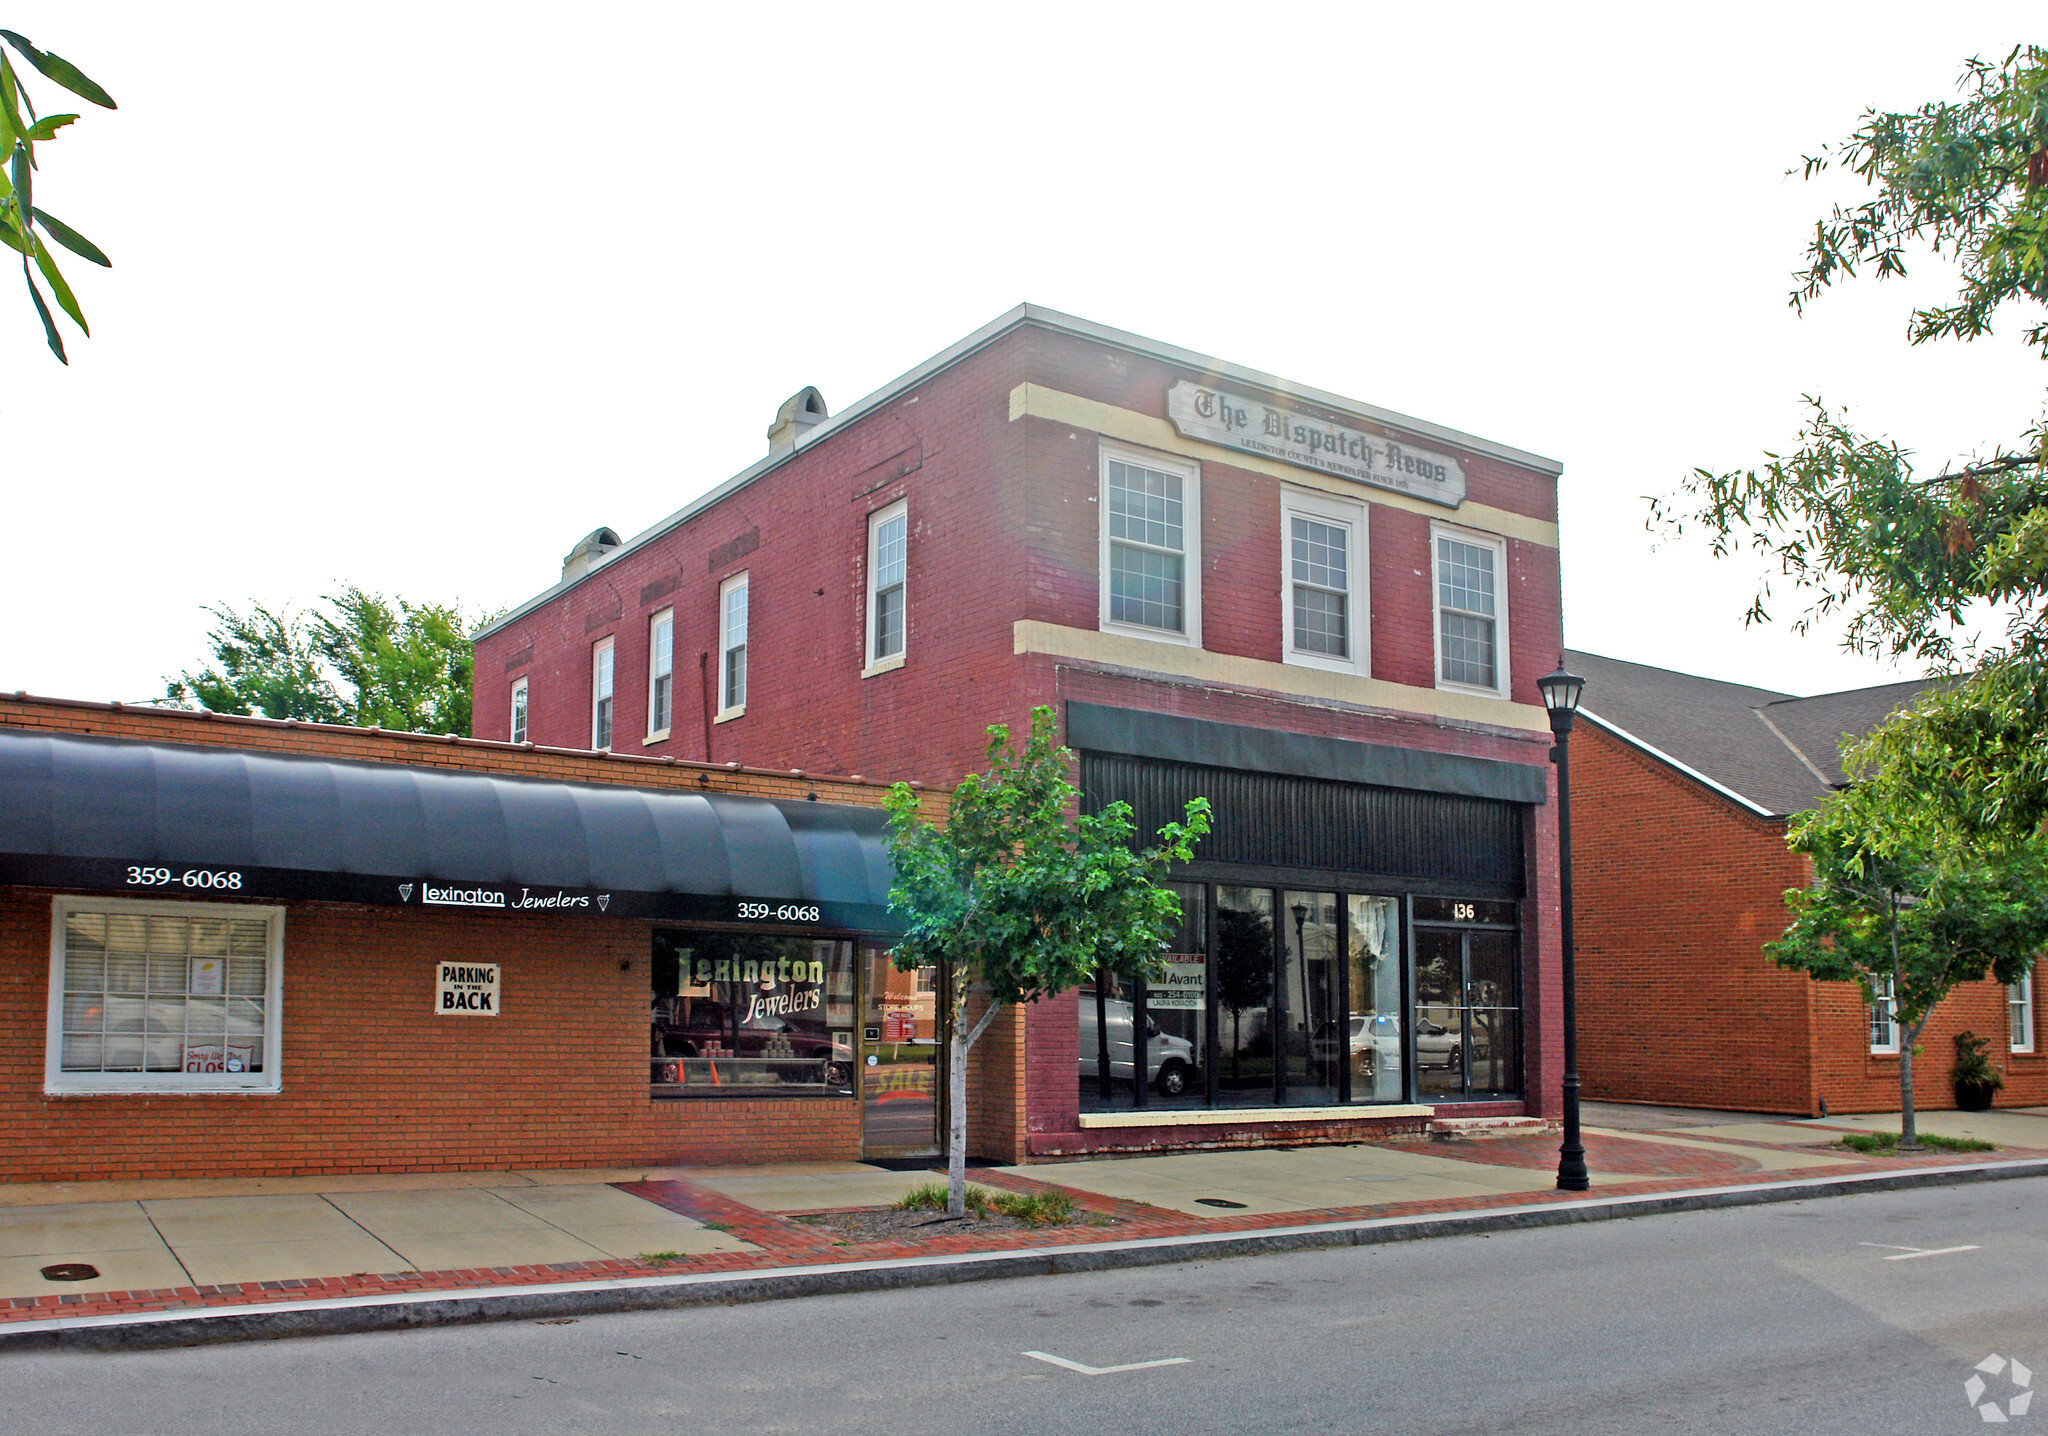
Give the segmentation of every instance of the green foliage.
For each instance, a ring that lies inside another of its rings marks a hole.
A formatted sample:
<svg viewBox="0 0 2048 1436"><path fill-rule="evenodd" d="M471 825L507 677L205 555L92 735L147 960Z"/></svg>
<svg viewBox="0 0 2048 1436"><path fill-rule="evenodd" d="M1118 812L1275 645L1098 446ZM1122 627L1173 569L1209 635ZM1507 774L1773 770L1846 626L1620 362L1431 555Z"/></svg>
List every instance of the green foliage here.
<svg viewBox="0 0 2048 1436"><path fill-rule="evenodd" d="M1179 898L1159 884L1171 862L1187 862L1209 825L1207 801L1190 802L1184 822L1161 828L1156 846L1138 851L1128 803L1113 803L1094 816L1074 812L1079 794L1067 775L1074 755L1054 742L1054 710L1034 708L1031 733L1021 754L1011 746L1007 727L991 726L987 774L966 776L953 794L943 828L922 818L916 793L899 783L889 795L890 846L897 874L890 905L907 919L908 930L894 952L895 965L904 970L933 966L952 974L951 1013L957 1022L970 984L984 983L991 1008L1068 991L1101 970L1138 977L1160 973L1160 953L1180 922Z"/></svg>
<svg viewBox="0 0 2048 1436"><path fill-rule="evenodd" d="M1873 1004L1889 983L1903 1048L1912 1044L1933 1007L1959 983L1991 976L2009 983L2027 974L2035 952L2048 942L2048 841L2033 835L1994 847L1946 823L1940 809L1884 786L1860 784L1834 796L1793 823L1788 842L1812 863L1813 885L1785 894L1795 920L1782 937L1764 948L1771 961L1827 981L1854 981Z"/></svg>
<svg viewBox="0 0 2048 1436"><path fill-rule="evenodd" d="M2000 1089L2004 1086L2002 1072L1989 1058L1989 1041L1973 1033L1967 1031L1957 1033L1953 1040L1957 1056L1948 1073L1949 1082L1958 1086L1968 1085Z"/></svg>
<svg viewBox="0 0 2048 1436"><path fill-rule="evenodd" d="M111 268L111 261L90 240L33 204L34 171L40 166L34 148L53 139L59 130L79 119L75 113L38 116L30 93L4 47L0 45L0 151L8 160L0 170L0 241L22 256L24 278L51 350L61 362L69 363L58 329L34 277L39 270L59 306L84 333L90 334L83 312L37 228L52 241L95 264ZM0 39L45 78L92 103L111 110L117 107L108 93L63 57L39 49L18 33L0 30Z"/></svg>
<svg viewBox="0 0 2048 1436"><path fill-rule="evenodd" d="M1032 1226L1063 1225L1073 1220L1078 1210L1077 1203L1067 1193L1051 1190L1030 1194L992 1190L970 1184L964 1192L964 1209L979 1218L994 1212ZM894 1204L894 1210L947 1210L950 1194L948 1184L934 1180L911 1189Z"/></svg>
<svg viewBox="0 0 2048 1436"><path fill-rule="evenodd" d="M1840 1139L1840 1146L1868 1155L1882 1155L1899 1149L1902 1144L1901 1136L1890 1132L1849 1133ZM1957 1152L1983 1152L1996 1150L1994 1144L1971 1138L1954 1138L1931 1134L1918 1134L1914 1140L1921 1146L1932 1149Z"/></svg>
<svg viewBox="0 0 2048 1436"><path fill-rule="evenodd" d="M457 606L390 600L351 585L323 600L323 608L302 617L253 605L246 614L224 607L208 609L216 624L207 637L214 664L167 681L166 699L173 706L416 732L468 734L471 724L472 647L467 636L470 624Z"/></svg>
<svg viewBox="0 0 2048 1436"><path fill-rule="evenodd" d="M1811 413L1791 454L1770 454L1762 468L1721 474L1697 470L1680 497L1652 501L1652 523L1680 533L1690 523L1706 530L1718 554L1746 546L1767 557L1810 603L1797 626L1840 610L1852 617L1847 640L1856 651L1948 661L1956 655L1955 630L1977 600L2018 600L2013 642L2038 642L2048 543L2043 466L2048 459L2048 432L2038 420L2011 444L1930 478L1918 475L1909 453L1891 441L1862 434L1818 399L1808 399ZM1969 60L1959 101L1930 103L1911 113L1871 112L1834 154L1806 160L1808 177L1836 167L1858 175L1873 192L1862 204L1836 207L1817 227L1791 300L1801 310L1831 286L1867 270L1882 278L1905 275L1909 251L1925 250L1956 265L1961 286L1953 302L1914 311L1908 342L1988 334L1999 311L2017 305L2028 320L2024 341L2048 355L2048 329L2037 309L2048 297L2048 49L2031 45L2013 50L2000 67ZM1767 618L1768 583L1749 611L1752 621Z"/></svg>

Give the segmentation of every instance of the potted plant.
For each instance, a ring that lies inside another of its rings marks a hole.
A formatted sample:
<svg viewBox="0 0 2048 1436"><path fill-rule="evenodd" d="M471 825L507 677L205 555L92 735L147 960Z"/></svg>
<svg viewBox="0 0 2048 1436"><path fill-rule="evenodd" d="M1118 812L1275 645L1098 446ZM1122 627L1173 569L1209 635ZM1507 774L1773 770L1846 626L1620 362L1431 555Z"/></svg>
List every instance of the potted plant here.
<svg viewBox="0 0 2048 1436"><path fill-rule="evenodd" d="M1965 1111L1982 1111L1991 1108L1994 1095L2003 1085L2002 1072L1988 1060L1988 1041L1967 1031L1955 1035L1956 1059L1949 1072L1958 1108Z"/></svg>

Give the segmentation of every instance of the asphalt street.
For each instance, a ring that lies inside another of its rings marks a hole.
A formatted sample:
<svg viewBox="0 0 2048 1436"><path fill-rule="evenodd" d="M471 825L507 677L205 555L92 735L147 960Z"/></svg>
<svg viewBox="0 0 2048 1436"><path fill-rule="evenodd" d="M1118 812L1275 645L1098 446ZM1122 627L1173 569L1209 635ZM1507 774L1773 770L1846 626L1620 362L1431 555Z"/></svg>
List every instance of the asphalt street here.
<svg viewBox="0 0 2048 1436"><path fill-rule="evenodd" d="M0 1433L536 1433L1078 1433L1681 1432L1921 1433L1983 1429L1965 1383L1978 1373L1983 1401L2012 1412L2015 1367L1972 1372L1991 1355L2023 1363L2028 1391L2048 1385L2048 1178L1293 1255L721 1308L118 1354L0 1354ZM2011 1415L2011 1426L2048 1425L2048 1399Z"/></svg>

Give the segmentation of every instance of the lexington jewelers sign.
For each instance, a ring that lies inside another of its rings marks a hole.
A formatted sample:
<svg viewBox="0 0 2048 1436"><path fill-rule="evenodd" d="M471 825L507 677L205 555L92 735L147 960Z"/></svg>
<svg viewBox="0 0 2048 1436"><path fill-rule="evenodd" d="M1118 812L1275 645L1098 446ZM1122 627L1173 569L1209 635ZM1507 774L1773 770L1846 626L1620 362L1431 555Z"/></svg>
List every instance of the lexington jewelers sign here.
<svg viewBox="0 0 2048 1436"><path fill-rule="evenodd" d="M1462 465L1452 456L1409 446L1384 436L1314 418L1265 401L1183 381L1168 391L1168 417L1180 435L1414 496L1454 508L1464 501L1468 487Z"/></svg>

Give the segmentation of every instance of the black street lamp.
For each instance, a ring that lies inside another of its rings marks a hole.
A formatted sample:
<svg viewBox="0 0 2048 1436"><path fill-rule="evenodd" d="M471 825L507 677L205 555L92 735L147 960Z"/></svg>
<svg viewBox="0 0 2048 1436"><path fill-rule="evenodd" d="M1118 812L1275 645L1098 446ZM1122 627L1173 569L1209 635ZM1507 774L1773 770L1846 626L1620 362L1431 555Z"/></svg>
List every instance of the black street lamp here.
<svg viewBox="0 0 2048 1436"><path fill-rule="evenodd" d="M1563 1081L1563 1134L1556 1187L1569 1191L1588 1191L1590 1183L1580 1131L1580 1086L1577 1061L1576 1010L1568 739L1585 680L1566 671L1561 662L1557 671L1538 681L1555 741L1550 754L1558 770L1558 821L1561 916L1561 961L1565 1071Z"/></svg>

